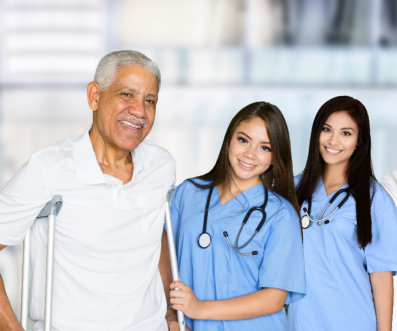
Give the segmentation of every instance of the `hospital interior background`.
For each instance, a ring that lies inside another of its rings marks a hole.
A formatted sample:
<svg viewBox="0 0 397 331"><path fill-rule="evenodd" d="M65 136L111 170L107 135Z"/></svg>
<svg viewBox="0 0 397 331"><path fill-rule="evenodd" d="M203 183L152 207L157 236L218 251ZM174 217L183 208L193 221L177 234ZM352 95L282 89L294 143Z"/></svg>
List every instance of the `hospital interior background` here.
<svg viewBox="0 0 397 331"><path fill-rule="evenodd" d="M171 151L177 161L177 183L188 177L198 175L210 169L218 153L226 127L233 115L246 104L261 100L276 104L285 115L290 131L295 175L303 169L307 154L310 130L314 115L323 102L336 95L350 95L362 101L370 114L373 144L373 164L376 176L380 178L397 167L396 129L397 121L397 0L133 0L0 0L0 186L4 185L34 151L69 136L79 134L90 126L91 112L86 103L85 86L92 78L97 63L103 55L113 50L132 49L141 51L156 61L160 67L163 78L155 125L149 138ZM14 307L18 312L20 269L20 248L9 247L0 254L0 268Z"/></svg>

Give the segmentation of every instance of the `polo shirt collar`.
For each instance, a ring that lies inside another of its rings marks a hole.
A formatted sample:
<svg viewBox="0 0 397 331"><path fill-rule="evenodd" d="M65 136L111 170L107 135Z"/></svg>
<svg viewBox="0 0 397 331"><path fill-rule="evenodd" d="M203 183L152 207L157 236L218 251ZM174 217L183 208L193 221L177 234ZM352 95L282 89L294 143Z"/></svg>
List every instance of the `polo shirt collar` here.
<svg viewBox="0 0 397 331"><path fill-rule="evenodd" d="M107 182L101 170L96 158L96 157L89 135L89 129L73 143L73 156L74 162L76 169L77 175L82 182L89 184L99 184Z"/></svg>
<svg viewBox="0 0 397 331"><path fill-rule="evenodd" d="M141 173L144 172L145 168L146 168L147 156L145 152L145 143L143 140L132 152L131 150L131 155L133 162L133 175L132 179L129 183L125 184L127 185L134 182L139 179Z"/></svg>
<svg viewBox="0 0 397 331"><path fill-rule="evenodd" d="M89 184L100 184L105 183L108 181L102 171L98 163L89 135L90 128L73 143L73 157L77 175L82 182ZM143 141L136 149L131 152L131 154L134 166L133 179L129 182L133 182L136 178L145 168L144 146L141 146L145 143Z"/></svg>

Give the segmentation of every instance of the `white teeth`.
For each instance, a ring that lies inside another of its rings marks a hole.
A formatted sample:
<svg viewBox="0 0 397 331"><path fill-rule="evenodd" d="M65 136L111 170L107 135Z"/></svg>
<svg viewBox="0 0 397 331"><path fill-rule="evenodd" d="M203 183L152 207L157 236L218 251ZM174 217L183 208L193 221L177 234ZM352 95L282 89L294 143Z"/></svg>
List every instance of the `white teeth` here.
<svg viewBox="0 0 397 331"><path fill-rule="evenodd" d="M331 149L326 147L326 150L331 153L337 153L341 151L339 150Z"/></svg>
<svg viewBox="0 0 397 331"><path fill-rule="evenodd" d="M246 167L251 167L249 168L254 167L253 165L246 163L242 161L239 162L244 165Z"/></svg>
<svg viewBox="0 0 397 331"><path fill-rule="evenodd" d="M127 126L139 129L143 127L142 126L138 126L131 123L132 122L124 121L124 120L120 122L122 123Z"/></svg>

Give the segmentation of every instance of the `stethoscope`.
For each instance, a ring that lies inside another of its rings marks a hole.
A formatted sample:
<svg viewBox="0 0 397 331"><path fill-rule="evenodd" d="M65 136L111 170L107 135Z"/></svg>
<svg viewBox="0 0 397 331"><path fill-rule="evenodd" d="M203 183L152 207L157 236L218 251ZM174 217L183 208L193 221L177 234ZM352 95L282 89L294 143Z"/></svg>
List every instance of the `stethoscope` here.
<svg viewBox="0 0 397 331"><path fill-rule="evenodd" d="M312 219L310 215L312 202L310 197L308 204L308 209L304 208L303 207L303 211L306 213L305 214L301 219L301 224L303 229L307 229L310 226L311 222L316 223L320 226L321 225L327 224L330 222L329 218L340 209L350 196L350 189L348 188L344 188L346 189L342 189L338 190L330 200L323 210L321 214L317 220ZM327 216L323 217L325 213L329 207L342 192L346 194L342 201L338 204L336 208L330 213Z"/></svg>
<svg viewBox="0 0 397 331"><path fill-rule="evenodd" d="M235 246L233 246L229 239L227 231L224 231L223 234L226 238L231 248L235 249L241 255L257 255L259 251L254 251L247 253L240 252L240 250L249 244L260 230L265 222L266 216L265 208L267 204L268 198L268 190L269 189L265 188L265 196L264 203L260 206L252 207L246 214L243 220L237 236ZM262 218L255 230L253 234L246 243L240 246L238 244L241 233L251 214L256 211L262 213ZM213 185L209 191L206 204L203 223L203 228L202 232L198 238L198 243L201 248L206 248L210 245L212 240L210 234L206 230L208 217L208 213L212 194L214 187Z"/></svg>

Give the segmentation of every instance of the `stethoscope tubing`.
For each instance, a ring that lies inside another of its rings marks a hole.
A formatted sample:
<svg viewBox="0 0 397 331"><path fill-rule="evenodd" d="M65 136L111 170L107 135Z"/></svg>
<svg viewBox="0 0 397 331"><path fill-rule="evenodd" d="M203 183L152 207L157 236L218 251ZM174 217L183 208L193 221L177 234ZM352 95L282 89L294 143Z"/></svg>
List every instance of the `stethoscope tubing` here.
<svg viewBox="0 0 397 331"><path fill-rule="evenodd" d="M266 213L265 209L268 201L268 190L265 186L264 191L265 195L264 202L261 206L256 206L249 209L244 218L241 225L238 233L236 239L235 245L232 244L229 238L227 231L224 231L223 234L231 248L235 249L239 254L244 255L256 255L259 253L256 251L250 252L248 253L240 252L240 249L244 248L251 242L262 227L266 220ZM256 211L262 212L262 219L258 224L252 236L243 245L239 246L238 243L243 229L252 213ZM207 248L211 243L211 237L209 233L207 233L207 225L209 209L212 193L215 186L211 186L208 195L204 214L203 227L202 232L198 238L198 243L201 248Z"/></svg>
<svg viewBox="0 0 397 331"><path fill-rule="evenodd" d="M329 218L333 215L342 207L349 197L351 192L349 188L344 188L346 189L341 189L337 191L327 204L320 215L318 219L314 219L310 216L311 210L311 206L312 202L310 197L308 204L308 209L304 208L303 207L303 211L305 214L301 219L302 228L305 229L309 227L311 223L318 223L316 224L321 225L325 224L325 222L329 223ZM328 208L329 208L338 196L343 193L346 193L345 197L344 197L334 210L330 213L327 216L323 217ZM303 221L306 216L309 221L308 223L307 223Z"/></svg>

